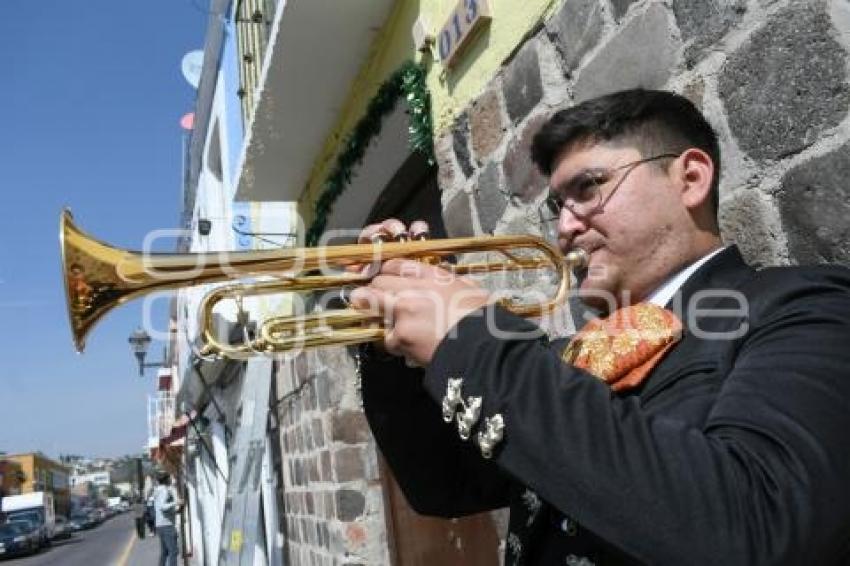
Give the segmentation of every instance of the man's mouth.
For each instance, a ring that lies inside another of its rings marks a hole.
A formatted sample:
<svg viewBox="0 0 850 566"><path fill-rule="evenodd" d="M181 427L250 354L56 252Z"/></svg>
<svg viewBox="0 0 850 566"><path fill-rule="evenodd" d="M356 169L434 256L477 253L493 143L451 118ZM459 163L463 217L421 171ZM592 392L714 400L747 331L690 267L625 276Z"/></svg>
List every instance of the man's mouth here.
<svg viewBox="0 0 850 566"><path fill-rule="evenodd" d="M592 244L588 242L573 246L573 249L581 249L586 252L588 259L588 264L581 269L575 271L575 274L579 280L583 281L587 279L593 279L603 277L606 269L604 265L594 264L593 257L594 253L601 249L604 246L597 244Z"/></svg>

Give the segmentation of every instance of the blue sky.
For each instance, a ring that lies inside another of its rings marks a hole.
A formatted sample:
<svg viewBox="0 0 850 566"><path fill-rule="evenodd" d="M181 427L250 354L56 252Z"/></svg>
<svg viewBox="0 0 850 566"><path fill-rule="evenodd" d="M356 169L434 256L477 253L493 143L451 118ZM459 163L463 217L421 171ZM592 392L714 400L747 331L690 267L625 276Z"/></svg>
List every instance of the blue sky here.
<svg viewBox="0 0 850 566"><path fill-rule="evenodd" d="M117 246L139 249L149 230L177 227L180 203L181 138L180 117L194 106L195 92L180 74L180 59L190 50L202 48L207 21L207 0L153 0L142 2L99 0L4 0L0 31L0 201L4 204L0 232L0 451L15 452L39 450L55 457L63 453L109 456L141 451L147 435L146 397L155 390L155 370L141 380L127 343L128 334L141 322L140 301L114 310L90 335L85 355L76 354L71 343L59 268L58 219L63 206L71 206L78 224L88 233ZM162 345L154 342L148 359L160 359ZM161 327L166 323L162 308L155 322Z"/></svg>

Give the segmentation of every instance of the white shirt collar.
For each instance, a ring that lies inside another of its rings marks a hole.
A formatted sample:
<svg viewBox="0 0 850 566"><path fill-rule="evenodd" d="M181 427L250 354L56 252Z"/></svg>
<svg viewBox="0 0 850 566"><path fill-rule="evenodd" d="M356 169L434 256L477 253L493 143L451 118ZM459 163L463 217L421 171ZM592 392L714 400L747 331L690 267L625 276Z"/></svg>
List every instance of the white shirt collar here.
<svg viewBox="0 0 850 566"><path fill-rule="evenodd" d="M705 263L713 257L725 249L725 247L719 247L688 266L669 278L653 292L648 297L647 302L654 304L661 307L665 307L686 281Z"/></svg>

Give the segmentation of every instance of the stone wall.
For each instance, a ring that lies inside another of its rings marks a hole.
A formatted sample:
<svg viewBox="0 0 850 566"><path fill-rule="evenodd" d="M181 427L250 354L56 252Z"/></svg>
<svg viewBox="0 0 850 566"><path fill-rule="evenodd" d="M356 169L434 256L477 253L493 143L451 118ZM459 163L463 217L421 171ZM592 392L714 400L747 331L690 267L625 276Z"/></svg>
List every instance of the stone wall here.
<svg viewBox="0 0 850 566"><path fill-rule="evenodd" d="M325 348L300 354L288 363L284 363L277 379L278 398L274 409L279 422L284 485L283 527L289 564L296 566L324 566L350 564L388 564L385 520L375 445L362 412L352 359L343 348Z"/></svg>
<svg viewBox="0 0 850 566"><path fill-rule="evenodd" d="M535 132L551 112L601 94L632 87L667 88L684 94L702 108L722 139L721 223L726 241L738 243L747 259L757 265L824 262L850 263L850 188L845 180L850 166L848 51L850 44L850 3L845 1L793 0L568 0L514 55L480 95L436 141L445 220L450 235L535 232L534 213L547 184L528 162L528 147Z"/></svg>

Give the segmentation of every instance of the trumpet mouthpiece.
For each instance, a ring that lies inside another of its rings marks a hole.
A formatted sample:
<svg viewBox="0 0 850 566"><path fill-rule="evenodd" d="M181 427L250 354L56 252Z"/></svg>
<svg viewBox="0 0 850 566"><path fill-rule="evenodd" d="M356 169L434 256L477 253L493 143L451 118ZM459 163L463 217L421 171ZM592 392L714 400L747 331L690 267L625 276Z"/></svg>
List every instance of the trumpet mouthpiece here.
<svg viewBox="0 0 850 566"><path fill-rule="evenodd" d="M589 254L583 249L577 248L568 252L565 257L565 262L574 270L578 270L586 268L589 262Z"/></svg>

